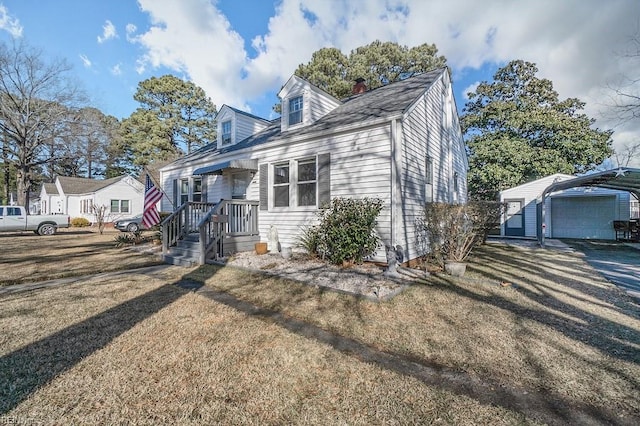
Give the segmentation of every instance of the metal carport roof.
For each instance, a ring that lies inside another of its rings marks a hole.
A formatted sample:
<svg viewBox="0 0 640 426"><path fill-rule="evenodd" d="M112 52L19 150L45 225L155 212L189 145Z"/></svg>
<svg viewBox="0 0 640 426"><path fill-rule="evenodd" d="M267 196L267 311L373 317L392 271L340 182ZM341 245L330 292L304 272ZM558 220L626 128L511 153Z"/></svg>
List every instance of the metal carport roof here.
<svg viewBox="0 0 640 426"><path fill-rule="evenodd" d="M540 243L544 248L544 239L545 239L543 227L545 223L545 201L547 196L554 192L571 188L580 187L598 187L610 189L627 191L633 194L636 198L640 200L640 169L625 167L618 168L581 176L552 184L543 191L540 202L542 210L542 219L538 225L538 238Z"/></svg>

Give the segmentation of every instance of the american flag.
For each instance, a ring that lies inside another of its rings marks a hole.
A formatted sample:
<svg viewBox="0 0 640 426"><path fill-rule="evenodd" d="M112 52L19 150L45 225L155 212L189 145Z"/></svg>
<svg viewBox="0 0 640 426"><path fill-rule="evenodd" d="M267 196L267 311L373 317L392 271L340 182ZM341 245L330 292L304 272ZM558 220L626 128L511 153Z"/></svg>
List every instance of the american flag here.
<svg viewBox="0 0 640 426"><path fill-rule="evenodd" d="M162 198L162 193L152 182L148 174L147 173L146 178L144 201L144 208L142 221L143 227L150 228L160 222L160 217L156 207L157 202Z"/></svg>

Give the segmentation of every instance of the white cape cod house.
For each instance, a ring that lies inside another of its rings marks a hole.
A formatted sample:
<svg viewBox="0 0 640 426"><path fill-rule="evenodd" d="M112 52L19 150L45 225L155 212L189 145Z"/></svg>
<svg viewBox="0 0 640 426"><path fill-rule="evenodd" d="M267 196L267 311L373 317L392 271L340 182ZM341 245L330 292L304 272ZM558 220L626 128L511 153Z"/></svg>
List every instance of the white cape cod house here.
<svg viewBox="0 0 640 426"><path fill-rule="evenodd" d="M166 261L175 261L179 253L200 263L236 251L252 250L255 241L267 241L269 233L275 226L281 246L296 247L302 228L313 223L319 208L335 197L378 197L386 203L378 219L377 230L384 244L403 247L405 261L423 255L417 245L416 222L426 202L466 202L467 160L448 69L442 68L339 100L294 74L277 94L281 100L282 118L270 121L224 105L217 116L218 136L217 141L160 169L160 182L167 196L162 199L161 210L175 213L164 222L164 249ZM376 259L385 259L382 246Z"/></svg>
<svg viewBox="0 0 640 426"><path fill-rule="evenodd" d="M102 180L74 177L57 177L54 183L46 183L42 185L40 193L39 209L42 214L67 214L74 218L84 217L91 222L95 222L96 218L91 208L92 205L101 206L107 206L105 222L111 222L121 219L130 218L142 214L144 198L144 185L133 177L126 175Z"/></svg>

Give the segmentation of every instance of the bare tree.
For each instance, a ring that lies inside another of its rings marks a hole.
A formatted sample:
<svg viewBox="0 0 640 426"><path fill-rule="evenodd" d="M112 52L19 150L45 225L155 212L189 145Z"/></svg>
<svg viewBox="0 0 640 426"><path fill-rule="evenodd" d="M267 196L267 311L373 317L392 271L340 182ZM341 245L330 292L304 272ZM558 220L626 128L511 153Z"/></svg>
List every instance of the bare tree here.
<svg viewBox="0 0 640 426"><path fill-rule="evenodd" d="M616 53L619 59L625 65L625 73L620 75L617 80L609 84L608 87L611 91L609 106L611 106L614 117L623 123L640 119L640 26L629 39L627 47L624 51Z"/></svg>
<svg viewBox="0 0 640 426"><path fill-rule="evenodd" d="M628 167L632 161L640 158L640 142L635 143L628 143L624 145L620 148L615 148L613 158L615 159L617 167Z"/></svg>
<svg viewBox="0 0 640 426"><path fill-rule="evenodd" d="M45 63L42 52L29 47L23 42L16 42L11 46L0 43L0 130L6 134L8 154L16 169L17 202L28 209L29 197L34 171L56 158L56 146L64 140L70 129L69 123L73 118L84 96L69 75L71 68L64 60L55 60L50 63ZM50 148L54 153L48 152Z"/></svg>
<svg viewBox="0 0 640 426"><path fill-rule="evenodd" d="M98 227L99 233L102 234L105 226L105 220L107 213L107 206L103 205L99 205L91 204L91 210L94 215L96 219L96 223Z"/></svg>

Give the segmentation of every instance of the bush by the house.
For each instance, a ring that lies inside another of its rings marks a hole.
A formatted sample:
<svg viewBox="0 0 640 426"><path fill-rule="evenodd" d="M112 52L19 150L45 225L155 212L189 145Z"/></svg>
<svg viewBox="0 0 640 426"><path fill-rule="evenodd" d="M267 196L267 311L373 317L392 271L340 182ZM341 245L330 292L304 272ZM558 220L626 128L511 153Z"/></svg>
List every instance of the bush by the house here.
<svg viewBox="0 0 640 426"><path fill-rule="evenodd" d="M485 243L487 238L491 231L497 229L499 233L500 219L506 208L506 203L494 201L475 200L469 202L467 205L468 214L473 223L475 229L479 236L481 243Z"/></svg>
<svg viewBox="0 0 640 426"><path fill-rule="evenodd" d="M428 253L428 257L442 267L447 260L462 262L467 258L475 246L484 243L490 231L495 227L504 211L506 204L498 202L473 200L466 204L429 203L424 207L422 216L417 220L418 243L424 253Z"/></svg>
<svg viewBox="0 0 640 426"><path fill-rule="evenodd" d="M306 228L301 235L299 245L308 251L334 264L353 263L360 263L367 257L375 253L381 243L375 232L377 218L383 206L382 200L375 198L352 199L348 198L333 198L327 209L320 211L318 215L319 221L318 225Z"/></svg>
<svg viewBox="0 0 640 426"><path fill-rule="evenodd" d="M423 210L423 215L417 222L418 231L428 246L429 255L438 265L443 266L446 261L462 262L468 257L475 245L482 241L479 227L474 224L471 205L439 203L428 203Z"/></svg>
<svg viewBox="0 0 640 426"><path fill-rule="evenodd" d="M87 227L91 225L91 223L88 219L81 217L77 217L71 219L70 223L72 227Z"/></svg>

